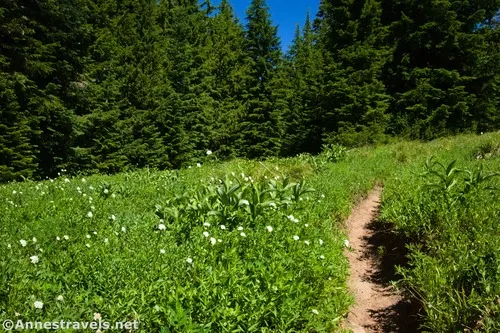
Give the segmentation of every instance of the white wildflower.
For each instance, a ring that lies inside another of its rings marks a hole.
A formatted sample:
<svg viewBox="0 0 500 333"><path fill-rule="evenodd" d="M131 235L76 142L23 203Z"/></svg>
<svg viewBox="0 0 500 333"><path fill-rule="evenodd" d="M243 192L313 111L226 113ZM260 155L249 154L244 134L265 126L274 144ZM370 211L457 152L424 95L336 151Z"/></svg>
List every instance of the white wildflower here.
<svg viewBox="0 0 500 333"><path fill-rule="evenodd" d="M240 225L237 229L238 231L242 231L244 228L241 226Z"/></svg>
<svg viewBox="0 0 500 333"><path fill-rule="evenodd" d="M12 192L13 195L17 194L17 192L18 191L14 190Z"/></svg>
<svg viewBox="0 0 500 333"><path fill-rule="evenodd" d="M115 215L111 215L110 219L113 221L117 220L116 219L116 216Z"/></svg>
<svg viewBox="0 0 500 333"><path fill-rule="evenodd" d="M89 187L89 190L93 191L94 189L94 188L91 184Z"/></svg>
<svg viewBox="0 0 500 333"><path fill-rule="evenodd" d="M324 241L321 239L319 239L319 244L322 245L323 245Z"/></svg>
<svg viewBox="0 0 500 333"><path fill-rule="evenodd" d="M61 239L58 235L56 238L57 241L60 241Z"/></svg>
<svg viewBox="0 0 500 333"><path fill-rule="evenodd" d="M61 295L60 295L55 299L60 302L64 301L64 297Z"/></svg>
<svg viewBox="0 0 500 333"><path fill-rule="evenodd" d="M88 248L90 248L90 244L87 243L85 246Z"/></svg>
<svg viewBox="0 0 500 333"><path fill-rule="evenodd" d="M209 237L209 233L205 231L204 233L203 231L203 235L206 237Z"/></svg>
<svg viewBox="0 0 500 333"><path fill-rule="evenodd" d="M294 237L293 235L293 239L296 241L298 241L300 239L299 236L295 235Z"/></svg>
<svg viewBox="0 0 500 333"><path fill-rule="evenodd" d="M94 313L94 315L93 319L96 320L100 320L102 318L100 313Z"/></svg>
<svg viewBox="0 0 500 333"><path fill-rule="evenodd" d="M24 247L29 244L27 243L29 242L27 242L23 239L22 239L18 242L21 243L21 246Z"/></svg>
<svg viewBox="0 0 500 333"><path fill-rule="evenodd" d="M320 259L323 259L321 260L325 259L324 255L320 255Z"/></svg>
<svg viewBox="0 0 500 333"><path fill-rule="evenodd" d="M188 264L192 264L193 263L193 259L189 257L186 259L186 261Z"/></svg>
<svg viewBox="0 0 500 333"><path fill-rule="evenodd" d="M10 249L11 249L11 244L7 244L7 248Z"/></svg>
<svg viewBox="0 0 500 333"><path fill-rule="evenodd" d="M83 182L81 183L86 183L86 179L84 178L83 177L81 181Z"/></svg>
<svg viewBox="0 0 500 333"><path fill-rule="evenodd" d="M31 255L30 260L33 264L37 264L39 261L39 257L37 256L32 256Z"/></svg>
<svg viewBox="0 0 500 333"><path fill-rule="evenodd" d="M125 227L121 227L121 231L124 232L126 232L126 228Z"/></svg>
<svg viewBox="0 0 500 333"><path fill-rule="evenodd" d="M305 223L307 224L303 225L307 228L308 226L309 228L309 224Z"/></svg>
<svg viewBox="0 0 500 333"><path fill-rule="evenodd" d="M160 224L159 223L158 228L161 232L161 230L166 230L166 226L164 224Z"/></svg>
<svg viewBox="0 0 500 333"><path fill-rule="evenodd" d="M105 238L104 241L104 243L108 244L109 243L109 239L107 238Z"/></svg>
<svg viewBox="0 0 500 333"><path fill-rule="evenodd" d="M160 254L165 254L166 252L164 249L160 249Z"/></svg>
<svg viewBox="0 0 500 333"><path fill-rule="evenodd" d="M65 240L69 240L69 236L68 235L64 235L63 237Z"/></svg>
<svg viewBox="0 0 500 333"><path fill-rule="evenodd" d="M34 307L37 309L42 309L44 304L42 301L35 301L34 303Z"/></svg>
<svg viewBox="0 0 500 333"><path fill-rule="evenodd" d="M206 153L207 156L209 156L213 153L212 152L211 150L207 150Z"/></svg>
<svg viewBox="0 0 500 333"><path fill-rule="evenodd" d="M307 240L303 242L307 245L310 245L310 242Z"/></svg>
<svg viewBox="0 0 500 333"><path fill-rule="evenodd" d="M240 233L241 237L246 237L246 234L243 232Z"/></svg>
<svg viewBox="0 0 500 333"><path fill-rule="evenodd" d="M244 199L242 200L240 200L240 204L242 205L246 205L249 206L249 201Z"/></svg>
<svg viewBox="0 0 500 333"><path fill-rule="evenodd" d="M202 224L204 225L202 226L206 227L210 227L211 226L210 223L206 222Z"/></svg>
<svg viewBox="0 0 500 333"><path fill-rule="evenodd" d="M273 227L271 226L267 226L266 228L268 232L272 232L273 231Z"/></svg>
<svg viewBox="0 0 500 333"><path fill-rule="evenodd" d="M218 242L217 241L215 238L211 237L210 240L211 244L214 245Z"/></svg>
<svg viewBox="0 0 500 333"><path fill-rule="evenodd" d="M201 167L201 164L199 163L198 162L196 166L199 168Z"/></svg>
<svg viewBox="0 0 500 333"><path fill-rule="evenodd" d="M36 243L37 241L36 237L33 237L32 239L33 243Z"/></svg>
<svg viewBox="0 0 500 333"><path fill-rule="evenodd" d="M92 211L95 210L95 206L92 205L91 208Z"/></svg>
<svg viewBox="0 0 500 333"><path fill-rule="evenodd" d="M108 194L109 192L110 191L106 188L103 190L104 194Z"/></svg>
<svg viewBox="0 0 500 333"><path fill-rule="evenodd" d="M349 240L345 239L344 242L344 247L348 248L350 245Z"/></svg>
<svg viewBox="0 0 500 333"><path fill-rule="evenodd" d="M220 227L223 231L224 230L226 229L225 225L220 225Z"/></svg>
<svg viewBox="0 0 500 333"><path fill-rule="evenodd" d="M90 210L87 214L88 219L89 218L92 218L93 216L93 214Z"/></svg>
<svg viewBox="0 0 500 333"><path fill-rule="evenodd" d="M64 181L65 183L69 183L71 181L67 178L65 178Z"/></svg>
<svg viewBox="0 0 500 333"><path fill-rule="evenodd" d="M116 196L115 193L112 193L111 196L113 198L117 197Z"/></svg>
<svg viewBox="0 0 500 333"><path fill-rule="evenodd" d="M90 239L91 237L88 233L86 236L87 239Z"/></svg>
<svg viewBox="0 0 500 333"><path fill-rule="evenodd" d="M312 312L313 314L318 315L319 313L319 311L315 309L313 309Z"/></svg>

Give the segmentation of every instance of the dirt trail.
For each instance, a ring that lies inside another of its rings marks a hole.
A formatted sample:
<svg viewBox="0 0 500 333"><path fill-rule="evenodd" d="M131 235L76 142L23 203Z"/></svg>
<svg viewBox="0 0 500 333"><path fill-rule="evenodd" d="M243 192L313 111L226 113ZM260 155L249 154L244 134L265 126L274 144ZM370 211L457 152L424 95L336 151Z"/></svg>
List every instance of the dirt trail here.
<svg viewBox="0 0 500 333"><path fill-rule="evenodd" d="M350 246L350 250L345 251L350 264L351 273L348 286L355 297L355 303L348 315L347 322L350 329L357 333L417 332L415 318L412 312L411 306L390 284L390 280L396 280L394 269L395 265L401 264L401 260L406 256L400 251L402 247L395 244L390 234L386 230L380 229L381 225L377 220L382 188L376 187L368 196L354 208L347 222ZM384 251L380 251L383 247Z"/></svg>

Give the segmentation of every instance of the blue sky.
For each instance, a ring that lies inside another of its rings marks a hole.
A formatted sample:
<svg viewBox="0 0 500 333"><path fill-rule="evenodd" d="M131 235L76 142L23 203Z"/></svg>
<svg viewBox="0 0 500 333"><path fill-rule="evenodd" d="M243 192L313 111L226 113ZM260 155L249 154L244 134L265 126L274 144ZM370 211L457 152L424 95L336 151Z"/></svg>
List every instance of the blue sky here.
<svg viewBox="0 0 500 333"><path fill-rule="evenodd" d="M293 40L296 24L298 24L302 27L305 21L307 10L309 9L313 20L318 10L320 0L266 0L269 7L274 24L278 26L280 36L283 50L286 51ZM238 17L242 23L246 24L245 17L246 17L245 10L249 7L251 0L230 0L231 3ZM217 0L215 3L219 3Z"/></svg>

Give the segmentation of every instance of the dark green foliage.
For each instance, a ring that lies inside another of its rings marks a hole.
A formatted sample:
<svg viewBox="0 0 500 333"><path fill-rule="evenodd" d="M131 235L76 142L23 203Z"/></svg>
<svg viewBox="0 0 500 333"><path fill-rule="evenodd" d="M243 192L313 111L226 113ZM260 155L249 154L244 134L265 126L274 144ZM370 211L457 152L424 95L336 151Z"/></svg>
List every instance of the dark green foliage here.
<svg viewBox="0 0 500 333"><path fill-rule="evenodd" d="M251 158L277 155L280 149L281 142L281 126L280 122L283 106L280 100L282 97L279 88L278 70L281 60L280 40L277 34L277 27L273 26L268 8L264 0L253 0L247 12L246 51L250 67L250 74L246 82L246 90L244 98L245 113L240 128L241 137L239 141L240 152L245 156Z"/></svg>
<svg viewBox="0 0 500 333"><path fill-rule="evenodd" d="M113 173L140 167L177 168L203 162L209 149L217 158L242 157L256 158L303 153L320 153L323 143L355 146L384 142L390 135L426 139L463 132L493 131L500 127L500 49L499 0L484 1L428 0L418 2L406 0L323 0L314 24L307 13L305 25L297 28L296 37L287 55L283 56L276 27L272 23L269 8L264 0L253 0L247 12L246 28L237 21L229 1L125 0L53 0L24 1L0 0L0 180L7 181L28 177L54 177L64 168L71 172L100 172Z"/></svg>

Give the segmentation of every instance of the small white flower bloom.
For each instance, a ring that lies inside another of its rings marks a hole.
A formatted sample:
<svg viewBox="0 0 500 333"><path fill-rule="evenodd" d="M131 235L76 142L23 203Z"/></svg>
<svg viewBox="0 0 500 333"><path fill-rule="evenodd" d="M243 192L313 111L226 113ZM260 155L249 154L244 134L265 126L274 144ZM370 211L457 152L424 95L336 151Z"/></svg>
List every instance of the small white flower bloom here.
<svg viewBox="0 0 500 333"><path fill-rule="evenodd" d="M210 240L211 244L214 245L218 242L217 241L215 238L211 237Z"/></svg>
<svg viewBox="0 0 500 333"><path fill-rule="evenodd" d="M321 198L325 198L325 195L323 194L321 194Z"/></svg>
<svg viewBox="0 0 500 333"><path fill-rule="evenodd" d="M344 242L344 247L348 248L350 245L349 240L345 239Z"/></svg>
<svg viewBox="0 0 500 333"><path fill-rule="evenodd" d="M241 237L246 237L246 234L243 232L240 233Z"/></svg>
<svg viewBox="0 0 500 333"><path fill-rule="evenodd" d="M37 241L36 237L33 237L32 239L33 243L36 243Z"/></svg>
<svg viewBox="0 0 500 333"><path fill-rule="evenodd" d="M91 191L95 189L94 188L91 184L89 187L89 191L90 189Z"/></svg>
<svg viewBox="0 0 500 333"><path fill-rule="evenodd" d="M186 261L188 264L192 264L193 263L193 259L189 257L186 259Z"/></svg>
<svg viewBox="0 0 500 333"><path fill-rule="evenodd" d="M44 304L42 301L35 301L34 303L34 307L37 309L42 309Z"/></svg>
<svg viewBox="0 0 500 333"><path fill-rule="evenodd" d="M320 255L320 259L323 259L321 260L325 259L324 255Z"/></svg>
<svg viewBox="0 0 500 333"><path fill-rule="evenodd" d="M95 206L92 205L91 208L91 210L95 210Z"/></svg>
<svg viewBox="0 0 500 333"><path fill-rule="evenodd" d="M206 227L210 227L210 223L206 222L202 224L204 225L202 226Z"/></svg>
<svg viewBox="0 0 500 333"><path fill-rule="evenodd" d="M86 182L85 178L82 178L81 182L82 180L82 183L86 183Z"/></svg>
<svg viewBox="0 0 500 333"><path fill-rule="evenodd" d="M309 224L305 223L307 224L303 225L307 228L308 226L309 228Z"/></svg>
<svg viewBox="0 0 500 333"><path fill-rule="evenodd" d="M65 183L69 183L71 181L67 178L65 178L64 181Z"/></svg>
<svg viewBox="0 0 500 333"><path fill-rule="evenodd" d="M44 252L42 248L39 249L39 250L42 254Z"/></svg>
<svg viewBox="0 0 500 333"><path fill-rule="evenodd" d="M307 245L310 245L310 242L307 240L303 242Z"/></svg>
<svg viewBox="0 0 500 333"><path fill-rule="evenodd" d="M241 226L240 225L237 229L238 231L242 231L244 228Z"/></svg>
<svg viewBox="0 0 500 333"><path fill-rule="evenodd" d="M157 305L155 305L154 308L155 311L158 312L162 309Z"/></svg>
<svg viewBox="0 0 500 333"><path fill-rule="evenodd" d="M93 216L93 214L90 210L87 214L88 219L89 218L92 218Z"/></svg>
<svg viewBox="0 0 500 333"><path fill-rule="evenodd" d="M216 240L220 243L222 242L222 239L220 239Z"/></svg>
<svg viewBox="0 0 500 333"><path fill-rule="evenodd" d="M124 232L126 232L126 228L125 227L121 227L121 231Z"/></svg>
<svg viewBox="0 0 500 333"><path fill-rule="evenodd" d="M81 192L81 188L79 187L78 187L75 189L79 192Z"/></svg>
<svg viewBox="0 0 500 333"><path fill-rule="evenodd" d="M115 221L116 220L116 216L115 215L111 215L111 217L110 217L112 221Z"/></svg>
<svg viewBox="0 0 500 333"><path fill-rule="evenodd" d="M212 152L211 150L207 150L206 153L207 156L209 156L213 153Z"/></svg>
<svg viewBox="0 0 500 333"><path fill-rule="evenodd" d="M97 235L97 232L95 231L92 233L95 235Z"/></svg>
<svg viewBox="0 0 500 333"><path fill-rule="evenodd" d="M225 225L220 225L220 227L223 231L224 230L226 229Z"/></svg>
<svg viewBox="0 0 500 333"><path fill-rule="evenodd" d="M298 241L300 239L299 236L295 235L294 237L293 235L293 239L296 241Z"/></svg>
<svg viewBox="0 0 500 333"><path fill-rule="evenodd" d="M321 239L319 239L319 244L322 245L323 245L324 241Z"/></svg>
<svg viewBox="0 0 500 333"><path fill-rule="evenodd" d="M61 239L58 235L56 238L57 241L60 241Z"/></svg>
<svg viewBox="0 0 500 333"><path fill-rule="evenodd" d="M28 244L27 243L24 239L21 239L20 242L21 246L24 247Z"/></svg>
<svg viewBox="0 0 500 333"><path fill-rule="evenodd" d="M109 243L109 239L107 238L105 238L104 241L104 243L107 243L105 244Z"/></svg>
<svg viewBox="0 0 500 333"><path fill-rule="evenodd" d="M106 190L105 188L103 192L105 193L103 194L108 194L109 192L110 191L106 188Z"/></svg>
<svg viewBox="0 0 500 333"><path fill-rule="evenodd" d="M94 313L94 315L93 319L96 320L100 320L101 318L101 314L99 313Z"/></svg>
<svg viewBox="0 0 500 333"><path fill-rule="evenodd" d="M7 248L10 249L11 249L11 244L7 244Z"/></svg>
<svg viewBox="0 0 500 333"><path fill-rule="evenodd" d="M249 206L249 201L244 199L242 200L240 200L240 204L244 205Z"/></svg>
<svg viewBox="0 0 500 333"><path fill-rule="evenodd" d="M273 231L273 227L271 226L267 226L266 228L268 232L272 232Z"/></svg>
<svg viewBox="0 0 500 333"><path fill-rule="evenodd" d="M64 297L61 295L60 295L55 299L60 302L64 301Z"/></svg>
<svg viewBox="0 0 500 333"><path fill-rule="evenodd" d="M115 193L112 193L111 196L113 198L117 197L116 196Z"/></svg>
<svg viewBox="0 0 500 333"><path fill-rule="evenodd" d="M88 233L86 236L87 239L90 239L91 237Z"/></svg>
<svg viewBox="0 0 500 333"><path fill-rule="evenodd" d="M33 264L37 264L39 261L39 257L37 256L31 256L30 259Z"/></svg>
<svg viewBox="0 0 500 333"><path fill-rule="evenodd" d="M196 165L198 168L202 166L201 165L200 163L196 163L198 164Z"/></svg>
<svg viewBox="0 0 500 333"><path fill-rule="evenodd" d="M243 179L248 182L250 180L248 179L250 178L246 177Z"/></svg>
<svg viewBox="0 0 500 333"><path fill-rule="evenodd" d="M161 232L161 230L166 230L166 226L164 224L160 224L159 223L158 228Z"/></svg>
<svg viewBox="0 0 500 333"><path fill-rule="evenodd" d="M164 249L160 249L160 254L165 254L166 252Z"/></svg>
<svg viewBox="0 0 500 333"><path fill-rule="evenodd" d="M84 197L88 196L84 193L81 195Z"/></svg>
<svg viewBox="0 0 500 333"><path fill-rule="evenodd" d="M90 248L90 244L87 243L85 246L88 248Z"/></svg>
<svg viewBox="0 0 500 333"><path fill-rule="evenodd" d="M319 313L319 311L315 309L313 309L312 312L313 314L318 315Z"/></svg>
<svg viewBox="0 0 500 333"><path fill-rule="evenodd" d="M203 231L203 235L206 237L209 237L209 233L206 231L204 233Z"/></svg>
<svg viewBox="0 0 500 333"><path fill-rule="evenodd" d="M65 240L69 240L69 236L68 235L64 235L63 237Z"/></svg>

